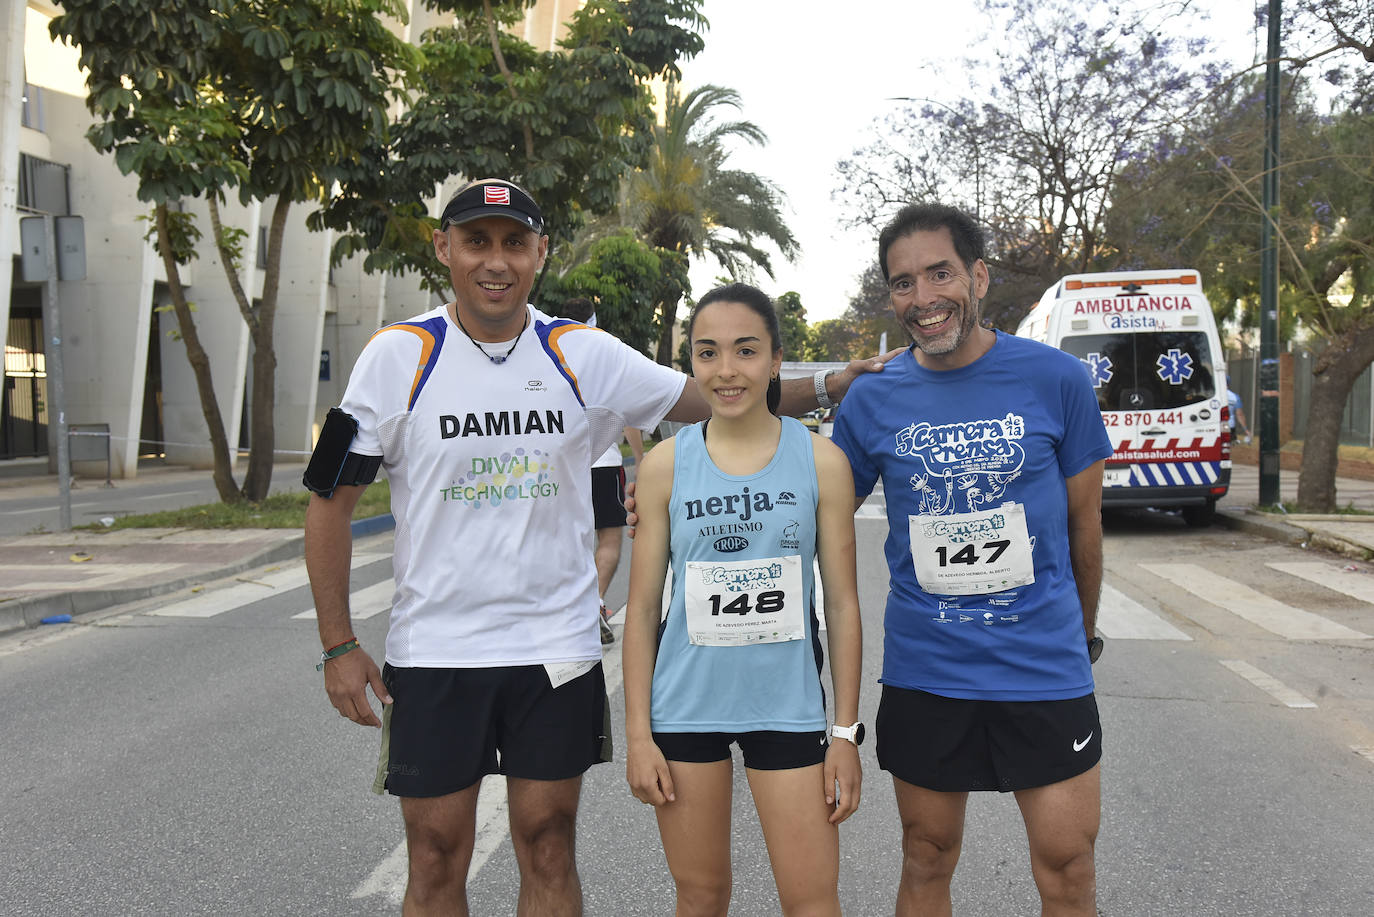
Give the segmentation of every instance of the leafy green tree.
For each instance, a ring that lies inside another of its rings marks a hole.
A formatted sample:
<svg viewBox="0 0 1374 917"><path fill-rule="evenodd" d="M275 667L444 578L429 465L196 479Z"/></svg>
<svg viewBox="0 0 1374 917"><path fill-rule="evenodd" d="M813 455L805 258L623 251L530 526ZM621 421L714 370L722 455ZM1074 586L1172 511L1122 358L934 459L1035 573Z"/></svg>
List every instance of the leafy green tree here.
<svg viewBox="0 0 1374 917"><path fill-rule="evenodd" d="M554 253L572 241L589 217L615 209L622 177L646 160L651 144L653 116L648 84L655 77L676 77L678 61L701 50L699 0L590 0L570 17L567 34L556 50L543 52L504 30L526 12L526 0L431 0L431 7L454 14L453 25L429 30L420 39L421 62L414 75L412 103L396 122L389 143L382 137L370 146L314 225L336 229L335 260L362 253L366 270L419 274L425 287L444 294L449 280L433 257L430 238L437 221L428 215L425 199L451 176L511 178L539 200Z"/></svg>
<svg viewBox="0 0 1374 917"><path fill-rule="evenodd" d="M784 359L788 361L806 361L808 328L805 309L800 294L794 291L788 291L775 298L775 307L779 321Z"/></svg>
<svg viewBox="0 0 1374 917"><path fill-rule="evenodd" d="M631 346L647 354L655 347L657 332L653 304L661 295L665 284L676 286L685 285L686 263L681 256L651 248L626 229L593 242L586 259L562 274L548 279L539 293L539 307L551 314L559 314L559 305L574 297L585 297L595 303L598 325Z"/></svg>
<svg viewBox="0 0 1374 917"><path fill-rule="evenodd" d="M652 126L649 163L629 176L620 199L619 222L632 227L654 247L688 256L710 255L730 274L748 278L756 266L772 277L770 254L761 244L769 241L788 259L799 249L781 214L782 195L772 183L755 173L728 168L728 142L737 139L756 144L767 142L764 133L750 121L716 119L720 109L740 109L740 97L734 90L707 85L681 95L676 82L668 82L663 121ZM689 289L685 286L674 294L669 290L657 304L660 334L656 359L668 365L672 354L672 328L677 324L677 307Z"/></svg>
<svg viewBox="0 0 1374 917"><path fill-rule="evenodd" d="M850 354L856 350L858 337L853 326L845 319L828 319L812 323L808 327L806 359L812 362L841 362L851 359Z"/></svg>
<svg viewBox="0 0 1374 917"><path fill-rule="evenodd" d="M139 199L154 203L153 231L167 273L169 290L209 430L216 486L223 502L262 501L269 489L274 447L275 348L273 340L285 224L293 204L323 202L331 185L346 176L357 151L388 132L387 108L396 101L396 76L411 64L407 46L383 26L380 15L405 16L396 0L217 0L128 0L117 5L95 0L68 0L50 26L53 37L76 45L88 77L88 106L97 119L87 137L98 150L112 153L120 170L139 176ZM254 345L250 412L251 448L242 490L233 481L227 437L211 383L209 358L199 338L178 269L194 255L198 232L168 206L181 199L205 196L210 210L213 239ZM217 206L235 188L241 201L272 201L263 291L255 303L239 285L238 270L242 231L222 227Z"/></svg>
<svg viewBox="0 0 1374 917"><path fill-rule="evenodd" d="M859 289L852 295L848 306L839 319L815 323L810 326L808 338L808 359L819 362L835 362L870 357L879 352L883 335L887 334L887 348L891 349L909 342L909 338L892 313L888 288L876 263L869 265L858 278Z"/></svg>
<svg viewBox="0 0 1374 917"><path fill-rule="evenodd" d="M1303 511L1329 512L1335 509L1335 471L1344 406L1359 375L1374 361L1374 116L1350 109L1327 115L1318 112L1304 78L1285 79L1285 106L1281 123L1279 201L1273 212L1279 245L1281 335L1287 340L1300 327L1318 342L1297 497ZM1264 140L1263 91L1258 76L1233 84L1183 136L1171 136L1154 159L1131 165L1126 177L1137 193L1122 197L1107 224L1116 245L1132 251L1140 266L1200 266L1219 315L1253 328L1258 318L1260 275L1259 235L1264 213L1259 196Z"/></svg>

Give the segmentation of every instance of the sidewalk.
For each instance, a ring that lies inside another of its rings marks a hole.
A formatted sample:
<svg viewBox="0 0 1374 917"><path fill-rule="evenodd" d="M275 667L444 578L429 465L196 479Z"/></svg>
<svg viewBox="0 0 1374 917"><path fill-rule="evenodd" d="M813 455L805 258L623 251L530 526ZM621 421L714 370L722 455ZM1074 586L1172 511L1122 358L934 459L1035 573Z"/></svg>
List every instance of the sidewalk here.
<svg viewBox="0 0 1374 917"><path fill-rule="evenodd" d="M45 618L86 613L189 588L269 564L303 556L303 532L298 529L162 529L48 532L0 537L0 633L39 625ZM56 476L46 474L45 466L34 463L33 473L24 474L13 468L0 475L0 511L16 501L57 494ZM175 479L209 478L210 471L169 469L117 482L125 495ZM354 537L378 533L394 527L394 520L388 515L353 522Z"/></svg>
<svg viewBox="0 0 1374 917"><path fill-rule="evenodd" d="M1305 544L1329 550L1359 560L1374 559L1374 515L1323 515L1260 513L1255 508L1259 498L1259 474L1257 466L1237 464L1232 467L1231 481L1227 496L1218 503L1218 524L1278 541L1294 544ZM1338 477L1336 481L1337 505L1374 514L1374 481ZM1296 498L1298 475L1296 471L1283 471L1280 475L1280 500L1289 502Z"/></svg>
<svg viewBox="0 0 1374 917"><path fill-rule="evenodd" d="M0 632L39 625L45 617L81 614L189 588L267 564L301 557L304 534L299 530L128 529L109 533L81 531L0 537ZM1218 505L1217 524L1286 543L1307 543L1363 560L1374 556L1374 516L1280 516L1254 511L1258 498L1258 468L1239 464L1233 468L1230 492ZM33 474L0 476L0 510L17 497L56 491L55 479L35 464ZM1343 478L1337 480L1338 503L1374 513L1374 482ZM395 526L389 515L354 522L355 537L381 532ZM1296 495L1297 473L1284 471L1280 478L1280 496L1289 501ZM122 489L135 490L159 479L155 474L119 482ZM208 477L209 473L178 470L166 474Z"/></svg>

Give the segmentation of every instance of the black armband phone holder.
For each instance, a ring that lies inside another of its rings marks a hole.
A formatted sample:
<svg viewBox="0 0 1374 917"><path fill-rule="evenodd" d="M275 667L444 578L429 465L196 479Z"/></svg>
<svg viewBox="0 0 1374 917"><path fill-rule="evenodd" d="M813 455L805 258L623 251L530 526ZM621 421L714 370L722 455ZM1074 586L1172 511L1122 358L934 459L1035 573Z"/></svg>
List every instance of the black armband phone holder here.
<svg viewBox="0 0 1374 917"><path fill-rule="evenodd" d="M362 455L348 450L357 434L358 424L356 418L336 406L328 412L312 455L301 480L305 487L321 497L330 498L338 485L364 485L372 483L381 464L381 456Z"/></svg>

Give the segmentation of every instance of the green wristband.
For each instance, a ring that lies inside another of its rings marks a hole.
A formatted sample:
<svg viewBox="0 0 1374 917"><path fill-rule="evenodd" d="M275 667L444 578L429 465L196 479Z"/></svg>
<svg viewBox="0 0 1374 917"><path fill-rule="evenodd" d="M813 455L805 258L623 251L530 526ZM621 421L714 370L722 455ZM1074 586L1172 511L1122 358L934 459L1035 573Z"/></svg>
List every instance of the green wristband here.
<svg viewBox="0 0 1374 917"><path fill-rule="evenodd" d="M318 662L316 667L317 671L322 671L326 662L343 655L355 649L358 649L360 645L355 637L321 653L320 661Z"/></svg>

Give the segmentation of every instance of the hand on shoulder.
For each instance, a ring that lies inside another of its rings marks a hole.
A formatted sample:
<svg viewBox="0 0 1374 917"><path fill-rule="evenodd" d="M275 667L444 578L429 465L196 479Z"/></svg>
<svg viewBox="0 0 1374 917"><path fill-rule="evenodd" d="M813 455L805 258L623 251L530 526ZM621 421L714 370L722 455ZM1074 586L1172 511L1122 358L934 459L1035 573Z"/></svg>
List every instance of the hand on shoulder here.
<svg viewBox="0 0 1374 917"><path fill-rule="evenodd" d="M900 347L874 357L854 360L850 361L845 369L835 374L835 381L829 386L832 391L833 400L838 401L842 399L855 379L868 373L881 372L887 363L899 356L906 351L907 347Z"/></svg>

